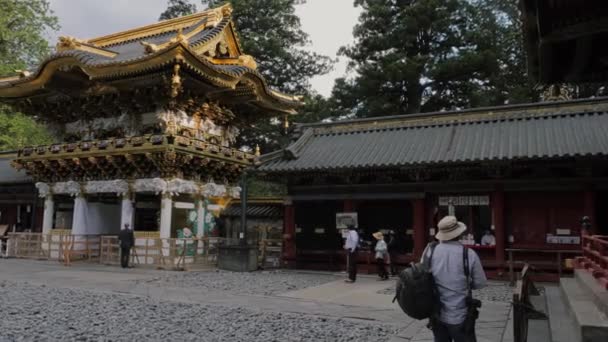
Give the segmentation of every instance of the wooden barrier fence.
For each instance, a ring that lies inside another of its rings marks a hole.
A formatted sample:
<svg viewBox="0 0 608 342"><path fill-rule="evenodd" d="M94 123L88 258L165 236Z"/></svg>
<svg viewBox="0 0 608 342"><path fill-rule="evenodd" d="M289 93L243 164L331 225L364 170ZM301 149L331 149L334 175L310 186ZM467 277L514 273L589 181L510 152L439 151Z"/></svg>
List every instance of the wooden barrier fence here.
<svg viewBox="0 0 608 342"><path fill-rule="evenodd" d="M547 318L546 314L535 309L530 300L530 295L539 295L539 293L532 281L530 275L530 266L526 264L523 268L521 274L521 278L517 281L513 296L513 332L514 342L527 342L528 332L528 319L539 319L546 320Z"/></svg>
<svg viewBox="0 0 608 342"><path fill-rule="evenodd" d="M10 233L6 243L6 257L46 260L55 260L69 264L73 261L82 260L96 262L109 265L120 265L120 251L118 237L113 235L71 235L69 230L58 234L24 233ZM135 238L135 245L131 250L130 261L131 265L146 265L158 268L169 269L184 269L199 266L217 266L218 247L225 243L225 238L209 237L199 239L171 238L160 238L152 236L141 236ZM281 266L281 239L263 239L258 242L259 250L259 263L262 268L271 268Z"/></svg>
<svg viewBox="0 0 608 342"><path fill-rule="evenodd" d="M166 269L185 269L196 266L213 266L217 265L218 247L224 242L222 238L215 237L198 239L186 238L153 238L139 237L135 239L135 246L131 249L130 258L130 263L134 265L146 265ZM101 239L101 250L100 263L111 265L116 265L120 264L120 248L117 236L103 236Z"/></svg>
<svg viewBox="0 0 608 342"><path fill-rule="evenodd" d="M96 261L100 255L100 236L96 235L47 234L33 233L9 233L6 248L6 257L62 261L68 265L71 261L79 260Z"/></svg>
<svg viewBox="0 0 608 342"><path fill-rule="evenodd" d="M582 244L583 254L581 257L577 257L574 262L574 267L580 269L588 270L604 289L608 290L608 236L592 235L584 235Z"/></svg>

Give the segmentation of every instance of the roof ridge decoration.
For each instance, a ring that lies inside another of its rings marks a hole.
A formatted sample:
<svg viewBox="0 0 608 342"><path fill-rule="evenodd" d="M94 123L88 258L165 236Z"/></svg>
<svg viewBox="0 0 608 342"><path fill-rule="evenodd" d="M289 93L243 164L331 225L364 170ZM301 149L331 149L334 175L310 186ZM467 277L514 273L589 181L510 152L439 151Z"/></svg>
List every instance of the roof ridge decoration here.
<svg viewBox="0 0 608 342"><path fill-rule="evenodd" d="M411 115L403 115L342 121L319 124L303 124L303 128L312 128L316 134L345 134L365 131L369 131L450 125L456 125L479 123L491 121L524 120L547 118L576 115L587 115L592 113L608 111L608 98L597 98L584 101L578 100L564 102L538 103L532 103L507 107L495 107L446 112L426 113Z"/></svg>
<svg viewBox="0 0 608 342"><path fill-rule="evenodd" d="M233 11L232 7L229 3L216 8L210 9L189 15L171 19L148 25L95 38L89 39L88 42L96 46L102 47L126 43L132 41L154 36L165 33L172 32L188 28L195 24L200 22L205 19L205 23L206 27L217 25L224 17L230 17Z"/></svg>
<svg viewBox="0 0 608 342"><path fill-rule="evenodd" d="M113 58L119 54L116 52L89 44L87 41L68 36L60 36L56 45L56 51L61 52L69 50L78 50L93 53L104 57Z"/></svg>

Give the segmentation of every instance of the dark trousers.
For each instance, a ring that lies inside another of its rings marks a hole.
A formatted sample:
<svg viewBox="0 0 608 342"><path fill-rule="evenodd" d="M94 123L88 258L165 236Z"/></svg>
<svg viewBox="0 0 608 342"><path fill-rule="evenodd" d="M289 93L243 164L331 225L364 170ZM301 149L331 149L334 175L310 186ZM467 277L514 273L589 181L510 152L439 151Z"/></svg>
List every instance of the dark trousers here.
<svg viewBox="0 0 608 342"><path fill-rule="evenodd" d="M377 271L380 278L384 279L388 279L389 275L387 271L385 266L385 262L383 258L378 258L376 259L377 267Z"/></svg>
<svg viewBox="0 0 608 342"><path fill-rule="evenodd" d="M396 263L397 253L395 252L391 252L389 253L390 259L390 274L393 275L397 275L398 273L397 265Z"/></svg>
<svg viewBox="0 0 608 342"><path fill-rule="evenodd" d="M120 248L121 252L121 264L122 268L127 268L129 263L130 251L131 248L129 247L122 247Z"/></svg>
<svg viewBox="0 0 608 342"><path fill-rule="evenodd" d="M434 342L476 342L476 336L468 336L464 331L463 324L454 325L450 324L443 323L439 321L434 321L432 325L432 329L434 337Z"/></svg>
<svg viewBox="0 0 608 342"><path fill-rule="evenodd" d="M355 281L356 281L357 269L357 251L355 250L356 251L348 252L347 261L348 276L350 280Z"/></svg>

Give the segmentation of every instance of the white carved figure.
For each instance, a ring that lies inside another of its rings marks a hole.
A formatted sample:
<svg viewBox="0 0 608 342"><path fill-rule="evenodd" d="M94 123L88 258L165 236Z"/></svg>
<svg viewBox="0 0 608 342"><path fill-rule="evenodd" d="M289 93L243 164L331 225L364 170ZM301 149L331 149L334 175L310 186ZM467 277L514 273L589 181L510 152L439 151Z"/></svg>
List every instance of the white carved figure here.
<svg viewBox="0 0 608 342"><path fill-rule="evenodd" d="M70 181L66 182L59 182L54 184L52 189L53 193L60 194L67 194L73 197L76 197L80 195L82 190L81 187L80 183L73 181Z"/></svg>
<svg viewBox="0 0 608 342"><path fill-rule="evenodd" d="M200 189L196 182L176 178L168 181L167 186L167 191L174 196L181 194L194 194L199 193Z"/></svg>
<svg viewBox="0 0 608 342"><path fill-rule="evenodd" d="M123 180L112 180L108 181L90 181L86 183L84 188L86 193L114 193L119 196L127 194L129 191L129 185L127 181Z"/></svg>
<svg viewBox="0 0 608 342"><path fill-rule="evenodd" d="M241 194L242 188L237 186L238 187L230 187L228 193L231 198L235 199L239 199Z"/></svg>
<svg viewBox="0 0 608 342"><path fill-rule="evenodd" d="M49 185L49 184L42 182L37 182L35 185L35 186L38 190L39 194L39 197L42 198L46 197L51 194L51 188Z"/></svg>
<svg viewBox="0 0 608 342"><path fill-rule="evenodd" d="M167 192L167 182L160 178L155 178L151 179L139 179L135 181L134 186L134 190L137 192L153 192L158 195L159 194Z"/></svg>
<svg viewBox="0 0 608 342"><path fill-rule="evenodd" d="M227 147L230 145L235 143L238 136L240 132L238 128L234 126L230 126L224 130L223 143L224 146Z"/></svg>
<svg viewBox="0 0 608 342"><path fill-rule="evenodd" d="M206 197L223 197L226 193L226 188L224 185L220 185L213 183L206 183L202 188L202 194Z"/></svg>
<svg viewBox="0 0 608 342"><path fill-rule="evenodd" d="M169 133L176 134L176 130L181 127L196 129L196 123L193 117L188 116L184 111L173 111L159 110L156 114L157 119L161 124L164 129Z"/></svg>

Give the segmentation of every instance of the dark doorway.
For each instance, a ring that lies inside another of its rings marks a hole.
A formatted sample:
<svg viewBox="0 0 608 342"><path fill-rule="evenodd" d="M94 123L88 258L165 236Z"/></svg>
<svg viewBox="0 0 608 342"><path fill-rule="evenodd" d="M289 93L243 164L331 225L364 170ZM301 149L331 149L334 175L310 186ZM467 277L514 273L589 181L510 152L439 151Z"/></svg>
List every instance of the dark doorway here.
<svg viewBox="0 0 608 342"><path fill-rule="evenodd" d="M595 212L596 216L596 224L597 230L600 235L608 235L608 192L597 192Z"/></svg>
<svg viewBox="0 0 608 342"><path fill-rule="evenodd" d="M380 231L386 234L391 230L395 231L397 237L399 241L398 246L399 252L404 253L410 252L413 247L412 231L413 219L413 210L410 200L370 200L357 203L357 210L359 223L359 227L362 232L361 239L370 243L370 248L375 241L372 236L373 232Z"/></svg>

